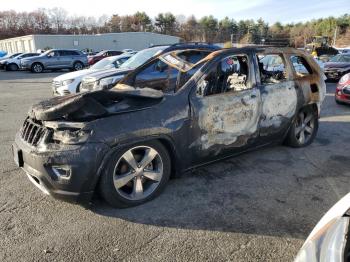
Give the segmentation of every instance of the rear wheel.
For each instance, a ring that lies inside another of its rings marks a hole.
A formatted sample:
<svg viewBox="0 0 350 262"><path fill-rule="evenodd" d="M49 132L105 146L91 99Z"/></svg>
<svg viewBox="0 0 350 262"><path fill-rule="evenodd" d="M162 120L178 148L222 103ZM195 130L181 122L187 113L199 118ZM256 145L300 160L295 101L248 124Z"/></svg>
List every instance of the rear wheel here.
<svg viewBox="0 0 350 262"><path fill-rule="evenodd" d="M84 65L80 62L75 62L73 66L73 70L78 71L83 69Z"/></svg>
<svg viewBox="0 0 350 262"><path fill-rule="evenodd" d="M35 73L39 73L43 72L44 68L42 64L38 63L34 63L31 68L31 71Z"/></svg>
<svg viewBox="0 0 350 262"><path fill-rule="evenodd" d="M288 133L286 140L286 144L292 147L304 147L312 143L317 134L318 128L318 115L316 110L312 106L308 106L301 109L298 114Z"/></svg>
<svg viewBox="0 0 350 262"><path fill-rule="evenodd" d="M17 64L13 63L8 65L7 65L6 69L10 71L17 71L19 68Z"/></svg>
<svg viewBox="0 0 350 262"><path fill-rule="evenodd" d="M111 205L118 208L124 208L138 205L148 201L156 197L165 188L166 184L169 179L171 171L171 163L169 155L167 151L161 143L157 141L153 141L134 145L123 149L112 156L107 168L101 178L99 186L100 191L105 200Z"/></svg>

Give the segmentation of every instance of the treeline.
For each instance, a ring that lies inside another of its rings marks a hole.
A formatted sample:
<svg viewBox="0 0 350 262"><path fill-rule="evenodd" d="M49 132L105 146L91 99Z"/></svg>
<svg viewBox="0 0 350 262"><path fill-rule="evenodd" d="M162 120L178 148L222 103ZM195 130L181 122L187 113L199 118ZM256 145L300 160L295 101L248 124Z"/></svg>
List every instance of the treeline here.
<svg viewBox="0 0 350 262"><path fill-rule="evenodd" d="M187 41L226 42L231 41L235 43L267 44L288 45L297 47L301 47L310 41L312 37L318 35L334 38L336 29L336 44L341 45L350 45L350 14L345 14L339 17L331 17L308 21L304 23L286 24L277 23L270 25L262 19L254 20L243 20L237 21L229 17L219 20L212 16L206 16L198 19L194 16L187 17L181 16L176 16L171 13L162 13L154 18L149 17L145 12L138 12L132 15L121 16L116 14L110 17L102 16L98 18L81 16L69 16L67 11L61 8L53 8L51 9L41 9L31 12L0 11L0 39L13 37L30 34L91 34L121 32L137 32L141 31L175 35L180 37Z"/></svg>

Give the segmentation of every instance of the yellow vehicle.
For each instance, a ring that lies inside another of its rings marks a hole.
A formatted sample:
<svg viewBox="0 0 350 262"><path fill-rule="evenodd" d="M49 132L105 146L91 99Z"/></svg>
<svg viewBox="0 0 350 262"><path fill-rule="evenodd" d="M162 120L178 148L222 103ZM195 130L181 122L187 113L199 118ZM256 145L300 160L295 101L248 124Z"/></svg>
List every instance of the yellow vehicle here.
<svg viewBox="0 0 350 262"><path fill-rule="evenodd" d="M311 54L315 56L328 55L334 55L338 53L339 52L328 44L331 42L331 38L327 36L315 36L313 37L312 38L311 43L306 44L305 50Z"/></svg>

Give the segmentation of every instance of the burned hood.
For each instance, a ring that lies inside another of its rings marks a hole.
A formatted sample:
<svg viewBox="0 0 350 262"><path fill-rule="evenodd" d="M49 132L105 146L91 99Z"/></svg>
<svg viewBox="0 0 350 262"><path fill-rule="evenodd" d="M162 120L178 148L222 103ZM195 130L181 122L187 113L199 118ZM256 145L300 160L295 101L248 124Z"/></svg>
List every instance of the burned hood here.
<svg viewBox="0 0 350 262"><path fill-rule="evenodd" d="M122 89L102 90L91 92L81 93L60 97L55 97L41 102L32 106L28 113L29 117L38 120L44 121L64 119L71 121L87 121L114 114L118 114L141 110L148 108L160 102L163 97L163 92L147 88L139 89L129 87L125 87Z"/></svg>

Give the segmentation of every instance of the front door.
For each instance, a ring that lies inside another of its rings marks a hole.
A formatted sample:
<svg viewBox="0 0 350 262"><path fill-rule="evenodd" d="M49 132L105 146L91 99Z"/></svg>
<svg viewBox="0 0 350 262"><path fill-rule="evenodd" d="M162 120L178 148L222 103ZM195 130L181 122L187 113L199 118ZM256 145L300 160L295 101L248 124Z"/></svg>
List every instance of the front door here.
<svg viewBox="0 0 350 262"><path fill-rule="evenodd" d="M253 65L251 59L248 55L232 55L226 56L219 61L210 69L209 73L202 77L197 83L196 90L190 97L192 120L190 139L191 137L190 147L192 160L191 161L193 165L200 164L209 160L233 154L237 152L243 151L255 144L259 133L258 123L260 116L260 90L255 86Z"/></svg>
<svg viewBox="0 0 350 262"><path fill-rule="evenodd" d="M60 56L58 51L57 50L55 51L50 51L52 52L48 53L46 63L46 68L59 68L60 66Z"/></svg>

